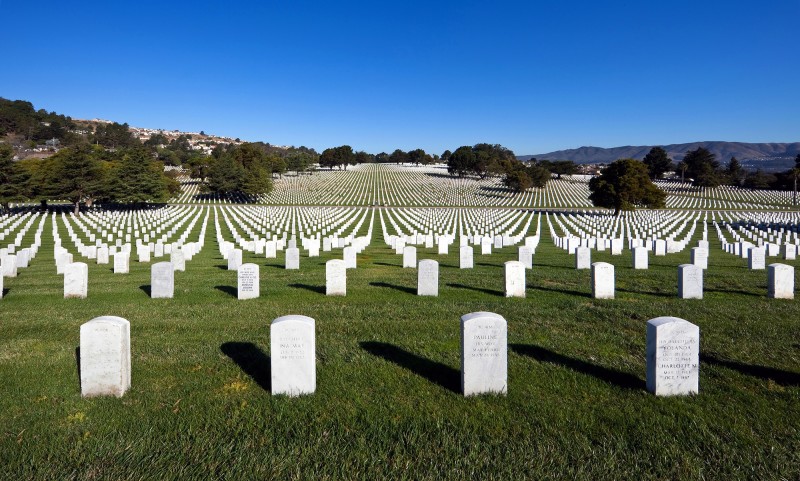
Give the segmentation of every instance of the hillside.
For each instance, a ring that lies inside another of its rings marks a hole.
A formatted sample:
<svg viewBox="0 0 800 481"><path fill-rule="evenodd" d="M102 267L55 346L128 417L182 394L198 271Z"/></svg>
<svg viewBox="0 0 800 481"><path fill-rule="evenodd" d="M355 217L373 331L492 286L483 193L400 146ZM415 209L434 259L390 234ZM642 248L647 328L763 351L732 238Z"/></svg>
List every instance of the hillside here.
<svg viewBox="0 0 800 481"><path fill-rule="evenodd" d="M795 158L800 152L800 142L790 143L753 143L714 141L697 142L665 145L662 146L673 160L678 161L682 160L686 152L700 147L704 147L711 151L724 166L733 155L740 160L745 167L752 168L760 168L771 171L786 170L792 166ZM624 146L611 148L591 147L583 147L540 154L519 156L520 160L527 160L531 158L554 160L569 160L579 163L608 163L620 158L642 159L653 146Z"/></svg>

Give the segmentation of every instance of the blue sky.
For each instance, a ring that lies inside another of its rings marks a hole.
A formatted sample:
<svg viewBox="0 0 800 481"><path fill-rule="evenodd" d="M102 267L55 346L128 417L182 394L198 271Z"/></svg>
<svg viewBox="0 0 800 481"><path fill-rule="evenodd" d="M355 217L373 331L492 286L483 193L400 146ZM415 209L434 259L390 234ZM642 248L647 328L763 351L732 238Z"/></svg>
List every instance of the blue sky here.
<svg viewBox="0 0 800 481"><path fill-rule="evenodd" d="M0 97L30 100L34 106L80 118L104 118L143 127L201 131L282 145L305 145L320 149L345 144L371 152L421 148L433 153L481 142L500 143L522 156L575 147L665 144L705 140L757 142L800 142L800 1L547 1L368 2L338 1L225 2L143 1L133 2L0 0L2 59L0 65Z"/></svg>

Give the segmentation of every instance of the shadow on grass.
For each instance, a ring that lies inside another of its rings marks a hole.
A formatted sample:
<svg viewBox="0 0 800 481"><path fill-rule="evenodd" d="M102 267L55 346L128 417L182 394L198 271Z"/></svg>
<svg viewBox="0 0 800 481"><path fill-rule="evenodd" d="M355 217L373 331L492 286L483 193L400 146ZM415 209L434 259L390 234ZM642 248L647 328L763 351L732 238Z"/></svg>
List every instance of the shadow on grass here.
<svg viewBox="0 0 800 481"><path fill-rule="evenodd" d="M391 263L385 262L373 262L373 265L377 265L393 267L402 267L402 264Z"/></svg>
<svg viewBox="0 0 800 481"><path fill-rule="evenodd" d="M504 297L505 293L501 291L492 289L475 287L457 283L448 283L447 286L455 288L471 290L497 296Z"/></svg>
<svg viewBox="0 0 800 481"><path fill-rule="evenodd" d="M759 378L763 380L771 380L783 386L800 386L800 373L788 371L757 365L747 364L730 360L721 359L712 354L701 354L701 362L724 367L738 371L743 374Z"/></svg>
<svg viewBox="0 0 800 481"><path fill-rule="evenodd" d="M403 292L415 295L417 294L416 288L413 288L391 284L384 282L370 282L371 286L394 289Z"/></svg>
<svg viewBox="0 0 800 481"><path fill-rule="evenodd" d="M475 263L476 266L480 266L496 268L502 268L505 266L496 264L477 262L479 263Z"/></svg>
<svg viewBox="0 0 800 481"><path fill-rule="evenodd" d="M271 391L271 367L270 358L254 344L249 342L227 342L220 345L220 350L240 367L243 372L249 376L263 389L269 394Z"/></svg>
<svg viewBox="0 0 800 481"><path fill-rule="evenodd" d="M318 286L299 283L288 284L288 287L291 287L303 289L313 292L319 293L325 295L326 293L326 286Z"/></svg>
<svg viewBox="0 0 800 481"><path fill-rule="evenodd" d="M533 269L537 269L535 268L539 267L553 268L560 269L571 270L575 270L574 266L555 265L553 264L536 263L534 259Z"/></svg>
<svg viewBox="0 0 800 481"><path fill-rule="evenodd" d="M216 265L215 267L222 270L228 270L228 266L226 265Z"/></svg>
<svg viewBox="0 0 800 481"><path fill-rule="evenodd" d="M82 388L81 383L81 373L80 352L80 346L79 346L75 348L75 357L77 372L77 377L79 389L81 389Z"/></svg>
<svg viewBox="0 0 800 481"><path fill-rule="evenodd" d="M140 289L141 290L149 297L151 297L152 291L151 285L143 285L139 286Z"/></svg>
<svg viewBox="0 0 800 481"><path fill-rule="evenodd" d="M238 292L236 287L223 285L216 285L215 289L224 293L228 294L233 297L238 298Z"/></svg>
<svg viewBox="0 0 800 481"><path fill-rule="evenodd" d="M637 290L617 288L616 290L619 292L629 293L634 294L655 296L669 298L678 298L677 293L656 292L650 291Z"/></svg>
<svg viewBox="0 0 800 481"><path fill-rule="evenodd" d="M373 341L361 341L360 345L362 349L375 356L386 360L410 371L457 394L461 394L460 372L447 365L419 356L389 343Z"/></svg>
<svg viewBox="0 0 800 481"><path fill-rule="evenodd" d="M764 294L760 294L752 292L742 290L728 289L705 289L704 292L713 293L729 294L744 295L761 298L766 298L767 288L768 287L764 286Z"/></svg>
<svg viewBox="0 0 800 481"><path fill-rule="evenodd" d="M8 295L10 293L11 289L9 288L6 288L2 289L2 296L0 296L0 297L4 297Z"/></svg>
<svg viewBox="0 0 800 481"><path fill-rule="evenodd" d="M537 290L549 292L554 292L564 294L568 294L582 297L586 297L591 298L591 293L582 292L573 290L552 288L540 286L528 285L527 288Z"/></svg>
<svg viewBox="0 0 800 481"><path fill-rule="evenodd" d="M618 386L625 389L645 389L646 385L644 381L631 374L600 366L584 361L559 354L539 346L524 344L509 344L509 347L518 354L530 357L540 362L544 362L559 365L581 373L589 375L601 380Z"/></svg>

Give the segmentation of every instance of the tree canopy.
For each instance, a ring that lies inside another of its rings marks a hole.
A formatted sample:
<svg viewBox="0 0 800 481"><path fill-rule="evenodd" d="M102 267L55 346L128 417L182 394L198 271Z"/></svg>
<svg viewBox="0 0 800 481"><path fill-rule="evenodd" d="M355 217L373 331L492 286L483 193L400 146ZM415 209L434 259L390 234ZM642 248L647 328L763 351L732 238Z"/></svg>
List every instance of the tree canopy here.
<svg viewBox="0 0 800 481"><path fill-rule="evenodd" d="M638 206L643 206L649 208L663 208L665 204L666 194L651 182L647 167L643 162L632 159L620 159L606 166L600 175L591 179L589 185L591 193L589 198L596 207L613 208L616 216L623 210L633 210Z"/></svg>
<svg viewBox="0 0 800 481"><path fill-rule="evenodd" d="M516 157L512 151L498 144L479 143L473 146L461 146L453 152L445 151L441 158L446 161L448 168L448 172L452 175L463 177L470 174L478 176L482 179L490 175L502 175L505 171L502 165L504 161L515 161Z"/></svg>
<svg viewBox="0 0 800 481"><path fill-rule="evenodd" d="M347 166L356 164L356 156L351 146L347 145L325 149L319 157L319 166L331 169L335 167L346 170Z"/></svg>
<svg viewBox="0 0 800 481"><path fill-rule="evenodd" d="M647 166L649 177L654 180L661 178L663 174L670 170L672 165L672 160L667 153L662 147L653 147L643 159L643 163Z"/></svg>
<svg viewBox="0 0 800 481"><path fill-rule="evenodd" d="M207 190L219 194L241 193L247 196L255 196L271 192L273 187L272 178L272 169L274 161L261 146L250 143L243 143L229 150L221 150L216 152L208 167L207 176Z"/></svg>
<svg viewBox="0 0 800 481"><path fill-rule="evenodd" d="M715 155L707 149L702 147L696 149L688 152L682 161L686 164L686 173L692 180L692 185L703 187L716 187L720 185L722 181L722 177L719 168L719 163L716 159Z"/></svg>

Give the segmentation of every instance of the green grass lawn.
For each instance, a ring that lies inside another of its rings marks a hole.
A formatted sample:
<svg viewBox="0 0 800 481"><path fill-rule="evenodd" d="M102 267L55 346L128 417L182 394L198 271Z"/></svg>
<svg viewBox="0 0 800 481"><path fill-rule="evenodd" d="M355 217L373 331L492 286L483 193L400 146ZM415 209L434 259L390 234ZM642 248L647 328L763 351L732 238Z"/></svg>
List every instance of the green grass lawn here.
<svg viewBox="0 0 800 481"><path fill-rule="evenodd" d="M149 299L150 265L132 262L130 275L113 275L111 266L90 265L89 299L62 299L62 278L55 273L49 219L38 257L14 279L5 279L6 295L0 302L0 479L682 479L800 479L800 301L766 299L766 271L748 271L745 260L722 253L713 238L703 300L677 299L677 265L689 262L689 251L651 259L649 271L633 271L628 249L622 256L593 252L593 259L616 265L616 300L591 300L590 271L575 271L573 259L544 236L527 277L527 299L503 298L503 261L516 260L517 247L502 249L489 256L475 255L475 270L458 270L458 246L451 246L449 256L437 256L435 249L418 248L418 260L430 258L440 261L440 297L416 297L416 270L401 269L402 259L381 243L377 218L372 244L358 259L358 270L348 272L348 297L324 296L324 262L342 250L309 260L303 251L300 271L284 271L283 260L243 256L261 266L261 299L237 301L235 276L218 253L212 214L203 251L177 275L174 300ZM644 390L646 320L665 315L680 317L701 326L700 395L680 398L657 398ZM123 398L81 399L76 357L80 324L100 315L122 316L131 322L132 388ZM509 395L465 398L460 394L459 316L474 311L495 311L509 321ZM316 319L317 393L295 399L270 395L269 323L285 314L303 314ZM203 223L199 221L188 241L195 240ZM32 228L24 245L34 241Z"/></svg>

